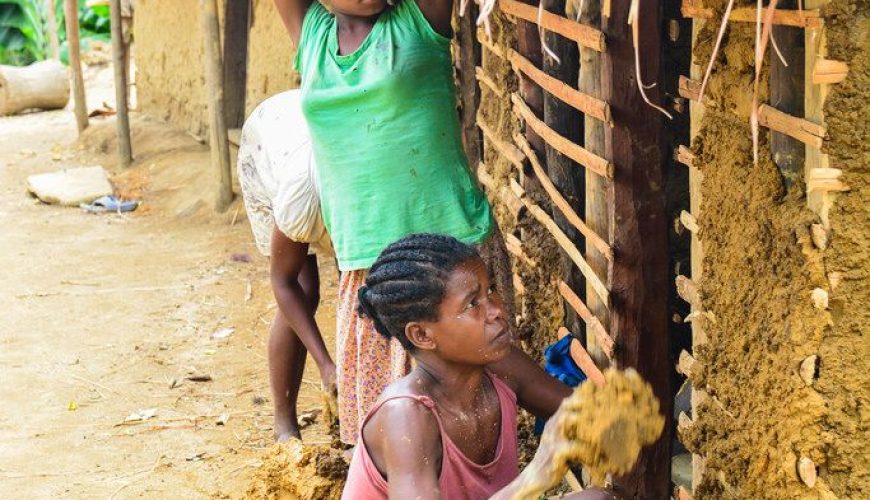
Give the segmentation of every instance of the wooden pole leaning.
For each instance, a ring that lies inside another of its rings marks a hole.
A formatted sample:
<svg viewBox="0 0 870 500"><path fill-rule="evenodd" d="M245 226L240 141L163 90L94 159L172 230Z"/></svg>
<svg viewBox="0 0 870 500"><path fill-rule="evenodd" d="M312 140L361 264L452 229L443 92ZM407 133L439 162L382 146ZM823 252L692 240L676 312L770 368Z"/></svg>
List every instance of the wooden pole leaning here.
<svg viewBox="0 0 870 500"><path fill-rule="evenodd" d="M208 102L210 125L210 145L212 162L217 171L218 182L215 205L215 211L224 212L233 200L231 168L224 103L223 72L221 56L220 30L218 16L217 0L199 0L202 24L205 38L206 79L208 91Z"/></svg>
<svg viewBox="0 0 870 500"><path fill-rule="evenodd" d="M123 167L129 166L132 162L132 152L129 122L127 74L125 60L126 48L123 37L120 0L110 0L110 18L112 46L112 54L117 115L116 113L118 141L118 150L120 162Z"/></svg>
<svg viewBox="0 0 870 500"><path fill-rule="evenodd" d="M76 0L65 0L64 6L65 10L65 22L68 44L69 63L71 74L74 104L74 111L79 133L85 130L89 124L84 83L81 65L80 50L79 28L78 23L78 6Z"/></svg>

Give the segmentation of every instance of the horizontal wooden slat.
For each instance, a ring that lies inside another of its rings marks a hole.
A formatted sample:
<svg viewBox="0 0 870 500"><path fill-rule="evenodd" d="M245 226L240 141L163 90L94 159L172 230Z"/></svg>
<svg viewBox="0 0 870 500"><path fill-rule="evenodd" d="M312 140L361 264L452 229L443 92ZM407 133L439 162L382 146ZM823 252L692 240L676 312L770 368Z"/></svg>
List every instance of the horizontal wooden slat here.
<svg viewBox="0 0 870 500"><path fill-rule="evenodd" d="M519 220L522 216L526 208L520 199L510 190L508 186L497 186L494 179L488 174L488 170L484 163L478 163L477 176L482 185L486 188L490 195L499 199L515 219Z"/></svg>
<svg viewBox="0 0 870 500"><path fill-rule="evenodd" d="M502 59L507 60L507 56L501 48L495 45L482 29L477 30L477 39L481 46L487 49L491 53L497 56Z"/></svg>
<svg viewBox="0 0 870 500"><path fill-rule="evenodd" d="M498 96L502 98L506 97L506 91L498 86L480 67L475 67L475 75L477 80Z"/></svg>
<svg viewBox="0 0 870 500"><path fill-rule="evenodd" d="M678 362L676 369L678 372L688 377L691 373L692 368L696 362L695 358L686 350L682 350L679 355Z"/></svg>
<svg viewBox="0 0 870 500"><path fill-rule="evenodd" d="M570 351L571 357L577 365L592 382L598 385L603 385L605 381L603 374L581 343L576 338L571 341ZM558 331L557 338L561 339L571 334L569 330L563 326Z"/></svg>
<svg viewBox="0 0 870 500"><path fill-rule="evenodd" d="M772 23L775 25L790 26L802 28L820 28L821 22L819 10L797 10L775 9ZM714 18L714 11L709 8L704 8L702 0L683 0L681 12L684 17L710 19ZM756 8L752 7L733 8L729 18L731 21L756 23ZM766 6L762 9L767 10Z"/></svg>
<svg viewBox="0 0 870 500"><path fill-rule="evenodd" d="M597 52L604 52L606 48L604 32L545 10L541 17L541 26L545 29L559 34ZM537 24L538 20L538 8L513 0L499 0L498 5L502 12L526 21Z"/></svg>
<svg viewBox="0 0 870 500"><path fill-rule="evenodd" d="M504 238L506 249L513 255L533 269L537 267L537 262L527 255L523 248L521 240L512 234L510 233L505 233Z"/></svg>
<svg viewBox="0 0 870 500"><path fill-rule="evenodd" d="M511 179L511 189L518 196L532 216L548 230L562 249L575 264L606 307L610 308L610 292L586 261L578 249L545 211L526 196L524 190L515 180Z"/></svg>
<svg viewBox="0 0 870 500"><path fill-rule="evenodd" d="M603 254L608 261L613 262L613 252L611 247L581 219L552 182L526 139L521 134L514 134L514 140L528 159L539 181L554 203L564 215L567 221L573 225L597 250Z"/></svg>
<svg viewBox="0 0 870 500"><path fill-rule="evenodd" d="M557 133L536 116L533 111L529 108L518 94L514 93L511 97L516 114L525 121L527 125L547 143L559 152L595 173L609 179L613 179L613 165L603 158L594 154Z"/></svg>
<svg viewBox="0 0 870 500"><path fill-rule="evenodd" d="M758 119L759 125L763 126L789 136L808 145L821 149L826 131L825 127L801 118L793 116L778 110L769 105L763 104L758 108Z"/></svg>
<svg viewBox="0 0 870 500"><path fill-rule="evenodd" d="M613 359L614 345L614 341L598 319L594 315L580 298L564 281L560 281L558 287L560 293L564 299L585 323L594 334L599 346L608 359Z"/></svg>
<svg viewBox="0 0 870 500"><path fill-rule="evenodd" d="M512 164L521 172L524 167L524 161L525 157L521 151L513 144L503 140L498 137L494 129L484 121L482 116L478 115L477 120L477 124L483 133L484 137L493 147L496 151Z"/></svg>
<svg viewBox="0 0 870 500"><path fill-rule="evenodd" d="M604 101L584 93L549 75L539 69L529 60L514 50L510 50L508 54L509 61L516 71L525 75L535 83L550 94L586 115L610 124L612 119L609 105Z"/></svg>
<svg viewBox="0 0 870 500"><path fill-rule="evenodd" d="M849 69L847 64L840 61L824 59L817 59L812 70L812 81L814 84L831 83L837 83L843 81L847 76Z"/></svg>
<svg viewBox="0 0 870 500"><path fill-rule="evenodd" d="M702 309L700 292L696 284L688 277L680 275L676 277L675 281L677 293L682 299L690 304L695 309L699 311Z"/></svg>
<svg viewBox="0 0 870 500"><path fill-rule="evenodd" d="M695 156L688 147L683 145L679 145L675 154L675 160L685 165L690 167L694 167Z"/></svg>
<svg viewBox="0 0 870 500"><path fill-rule="evenodd" d="M695 101L699 101L700 95L701 83L691 79L685 76L681 75L678 81L678 92L681 97Z"/></svg>

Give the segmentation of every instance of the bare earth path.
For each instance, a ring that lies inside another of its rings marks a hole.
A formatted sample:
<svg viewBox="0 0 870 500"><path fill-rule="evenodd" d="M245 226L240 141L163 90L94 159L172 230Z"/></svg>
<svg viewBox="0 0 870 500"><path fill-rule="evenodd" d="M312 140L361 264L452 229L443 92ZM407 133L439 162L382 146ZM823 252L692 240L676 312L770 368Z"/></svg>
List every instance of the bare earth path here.
<svg viewBox="0 0 870 500"><path fill-rule="evenodd" d="M265 347L267 323L274 311L267 281L267 261L255 252L243 212L236 203L225 216L213 216L198 198L207 196L208 150L185 135L155 124L133 123L141 129L133 144L147 145L133 170L114 179L117 184L132 183L144 196L143 210L132 215L90 215L75 209L39 204L25 194L26 175L95 163L113 163L103 154L78 148L72 113L60 111L0 119L0 429L0 498L199 498L240 496L263 449L271 445L271 404L266 375ZM335 269L325 262L323 297L319 320L333 344ZM304 409L318 406L316 372L309 362L301 405ZM107 70L91 75L92 102L111 101L111 90L106 84ZM96 119L93 143L114 133L114 124ZM124 423L127 417L147 409L155 415L149 419ZM211 339L215 330L235 328L227 339ZM308 430L306 441L326 440L315 430ZM189 377L212 378L197 383Z"/></svg>

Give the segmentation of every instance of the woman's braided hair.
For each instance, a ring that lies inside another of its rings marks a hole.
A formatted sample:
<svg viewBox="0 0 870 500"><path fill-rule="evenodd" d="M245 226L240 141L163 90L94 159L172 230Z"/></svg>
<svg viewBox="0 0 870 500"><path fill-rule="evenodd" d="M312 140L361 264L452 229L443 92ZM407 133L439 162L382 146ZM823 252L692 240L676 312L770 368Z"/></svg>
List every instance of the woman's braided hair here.
<svg viewBox="0 0 870 500"><path fill-rule="evenodd" d="M405 349L412 350L413 346L405 335L405 326L411 321L436 321L438 317L438 308L445 295L446 283L450 273L460 264L479 257L474 248L449 236L433 234L413 234L396 241L383 250L370 269L364 285L358 289L358 313L372 320L376 330L385 337L398 339Z"/></svg>

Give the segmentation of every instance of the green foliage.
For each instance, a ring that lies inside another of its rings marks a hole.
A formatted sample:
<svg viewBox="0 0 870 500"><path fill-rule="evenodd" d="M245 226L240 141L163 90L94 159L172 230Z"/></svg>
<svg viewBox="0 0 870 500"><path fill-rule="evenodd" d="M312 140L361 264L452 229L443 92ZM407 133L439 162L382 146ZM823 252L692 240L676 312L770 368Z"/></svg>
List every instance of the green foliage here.
<svg viewBox="0 0 870 500"><path fill-rule="evenodd" d="M49 36L47 32L47 14L48 2L44 0L0 0L0 64L25 65L47 58L49 51ZM78 0L80 40L85 51L91 40L106 42L110 41L110 15L108 6L86 7L86 0ZM60 43L61 59L66 63L68 54L64 18L63 0L53 0L57 22L58 39Z"/></svg>

